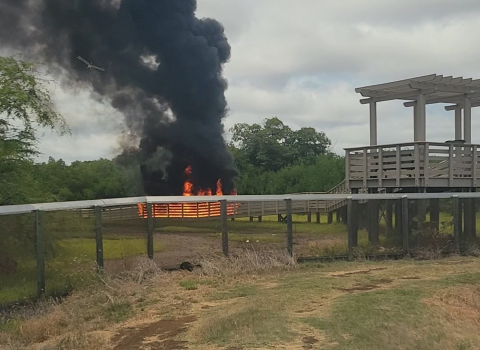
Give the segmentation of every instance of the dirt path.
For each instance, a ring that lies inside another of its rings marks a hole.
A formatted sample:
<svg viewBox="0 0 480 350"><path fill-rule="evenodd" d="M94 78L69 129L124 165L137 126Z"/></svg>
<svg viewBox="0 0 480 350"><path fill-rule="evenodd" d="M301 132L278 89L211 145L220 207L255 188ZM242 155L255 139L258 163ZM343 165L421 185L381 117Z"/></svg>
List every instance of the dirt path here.
<svg viewBox="0 0 480 350"><path fill-rule="evenodd" d="M137 349L162 350L166 349L171 350L183 350L188 349L186 341L179 340L175 340L176 337L183 333L188 329L188 325L195 321L197 317L190 316L172 320L161 320L154 323L139 327L124 329L117 333L112 342L117 343L113 350L130 350Z"/></svg>

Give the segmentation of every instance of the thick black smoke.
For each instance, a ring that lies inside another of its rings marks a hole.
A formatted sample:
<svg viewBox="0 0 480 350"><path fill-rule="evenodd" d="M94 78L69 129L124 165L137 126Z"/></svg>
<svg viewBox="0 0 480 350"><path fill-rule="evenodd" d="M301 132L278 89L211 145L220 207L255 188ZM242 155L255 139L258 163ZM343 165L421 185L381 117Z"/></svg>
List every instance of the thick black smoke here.
<svg viewBox="0 0 480 350"><path fill-rule="evenodd" d="M44 61L53 66L67 71L68 81L72 85L91 84L96 92L109 100L112 106L123 113L130 133L141 138L138 154L141 163L145 190L148 195L182 194L183 171L190 164L193 169L193 181L198 187L214 188L217 180L222 179L225 192L231 192L236 174L232 158L224 142L222 120L228 111L224 93L228 84L222 76L222 66L230 58L230 47L221 24L214 20L195 18L196 0L0 0L0 48L10 48L23 51L26 57ZM90 70L76 58L80 55L95 65L105 68L105 72ZM148 165L152 158L162 152L164 156L156 158L168 163L159 164L157 168Z"/></svg>

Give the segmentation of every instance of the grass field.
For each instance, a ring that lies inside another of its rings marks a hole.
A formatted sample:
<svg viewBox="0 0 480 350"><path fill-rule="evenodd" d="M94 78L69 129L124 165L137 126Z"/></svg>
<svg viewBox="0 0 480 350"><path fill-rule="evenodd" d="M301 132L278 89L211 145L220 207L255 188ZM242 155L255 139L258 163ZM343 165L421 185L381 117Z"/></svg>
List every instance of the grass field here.
<svg viewBox="0 0 480 350"><path fill-rule="evenodd" d="M233 261L219 258L206 261L204 271L196 273L180 272L168 273L157 271L145 262L130 273L116 278L105 277L102 281L79 290L61 304L43 303L33 311L20 310L4 319L0 326L0 348L13 349L147 349L243 349L324 349L339 350L422 349L459 350L480 348L480 259L457 257L434 261L393 261L378 263L366 262L319 264L296 266L283 257L257 257L264 262L258 265L247 252L245 257Z"/></svg>
<svg viewBox="0 0 480 350"><path fill-rule="evenodd" d="M46 293L51 294L65 291L89 281L88 277L95 269L94 263L96 255L92 220L85 220L68 213L47 213L45 230L47 239L54 241L57 254L53 257L47 257L46 274ZM347 230L344 224L327 224L327 215L322 215L320 224L307 222L307 216L295 214L293 218L294 251L297 256L320 256L343 255L347 253ZM138 220L104 223L104 260L114 260L146 254L145 220ZM168 249L172 253L183 250L187 241L181 241L178 246L172 245L172 234L190 234L200 235L205 242L221 248L221 229L219 220L207 221L155 220L155 249L157 253ZM286 224L277 222L277 216L264 216L262 222L250 222L248 218L241 218L228 222L230 244L256 244L264 249L269 249L270 245L284 248L286 240ZM1 275L0 294L0 305L30 298L36 293L36 262L33 252L19 251L18 268L14 275ZM372 247L368 241L368 233L364 230L359 230L359 246L362 254L377 252L377 247ZM385 224L382 220L380 244L388 249L396 249L402 244L385 236ZM442 212L441 221L446 224L442 228L442 234L451 234L452 228L449 224L451 216Z"/></svg>
<svg viewBox="0 0 480 350"><path fill-rule="evenodd" d="M56 241L56 254L46 259L46 293L50 295L67 291L91 281L91 276L96 270L96 247L94 238L69 238ZM24 257L19 262L17 270L14 274L1 276L0 293L0 305L32 298L36 293L36 261L34 257ZM146 254L146 240L142 238L125 236L106 236L103 241L104 249L104 260L112 260L133 257ZM163 248L158 239L154 246L156 251L161 251Z"/></svg>

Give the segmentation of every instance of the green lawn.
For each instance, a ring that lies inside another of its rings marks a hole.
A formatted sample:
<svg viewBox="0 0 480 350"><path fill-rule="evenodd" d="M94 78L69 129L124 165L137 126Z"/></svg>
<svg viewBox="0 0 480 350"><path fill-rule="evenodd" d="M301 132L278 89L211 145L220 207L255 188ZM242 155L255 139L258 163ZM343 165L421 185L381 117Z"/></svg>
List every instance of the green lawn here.
<svg viewBox="0 0 480 350"><path fill-rule="evenodd" d="M91 282L92 275L96 270L96 246L94 238L72 238L70 239L62 239L56 242L56 255L46 258L46 295L70 290L74 288ZM0 305L32 298L36 293L36 260L30 258L20 260L17 270L13 275L1 275L0 292ZM146 240L142 238L125 236L108 236L103 239L104 251L104 260L111 260L118 259L146 254ZM163 247L157 239L154 245L156 251L162 251Z"/></svg>

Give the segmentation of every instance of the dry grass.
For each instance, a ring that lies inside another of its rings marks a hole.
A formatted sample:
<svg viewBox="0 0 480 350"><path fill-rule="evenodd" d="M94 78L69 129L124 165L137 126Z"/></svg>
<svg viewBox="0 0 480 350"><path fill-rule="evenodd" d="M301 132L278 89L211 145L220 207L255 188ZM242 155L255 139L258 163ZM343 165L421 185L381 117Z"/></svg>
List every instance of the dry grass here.
<svg viewBox="0 0 480 350"><path fill-rule="evenodd" d="M212 255L208 257L204 256L200 261L202 267L201 270L197 270L201 275L210 276L228 276L237 275L245 273L252 273L265 272L275 270L288 270L297 267L295 259L289 255L285 250L257 250L253 247L249 248L245 248L240 251L232 253L228 258L221 255Z"/></svg>
<svg viewBox="0 0 480 350"><path fill-rule="evenodd" d="M139 260L132 270L113 276L104 273L94 284L76 292L61 303L49 301L38 304L35 308L27 308L13 311L0 323L0 349L70 350L77 349L137 349L147 340L151 342L151 348L165 349L188 348L203 350L246 349L354 349L446 349L463 350L480 348L480 260L475 258L455 258L433 261L403 261L375 263L369 262L299 265L283 251L269 251L247 249L235 251L230 258L211 256L201 261L203 268L192 271L162 272L150 260Z"/></svg>

